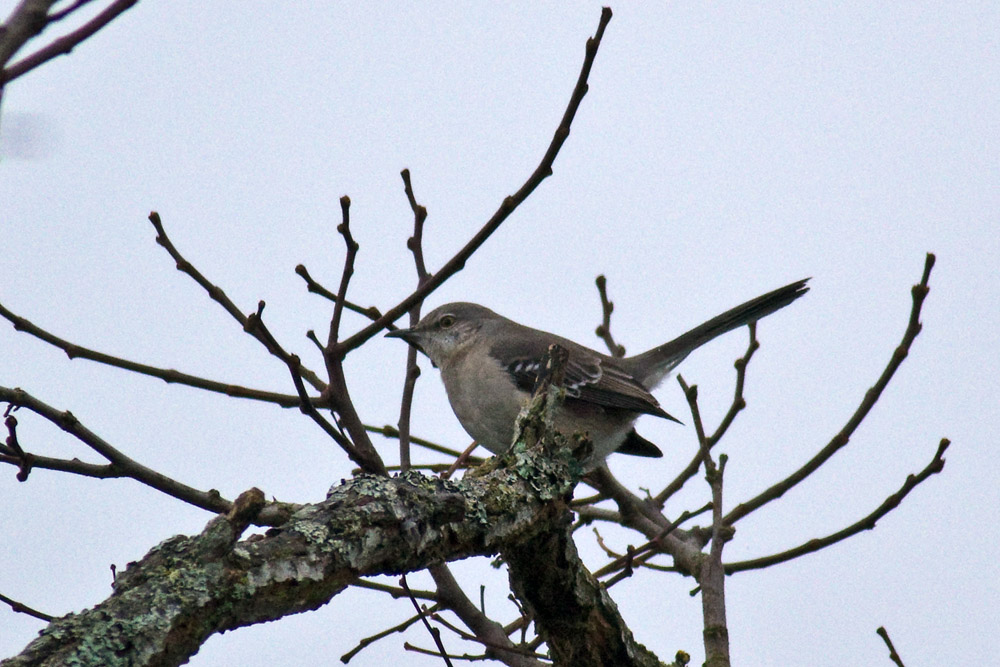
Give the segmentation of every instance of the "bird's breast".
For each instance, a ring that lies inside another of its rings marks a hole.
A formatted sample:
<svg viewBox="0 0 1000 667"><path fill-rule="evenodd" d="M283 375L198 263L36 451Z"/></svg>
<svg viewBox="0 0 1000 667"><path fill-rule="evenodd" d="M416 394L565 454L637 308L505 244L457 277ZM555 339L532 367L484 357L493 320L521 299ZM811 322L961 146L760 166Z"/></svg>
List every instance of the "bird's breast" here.
<svg viewBox="0 0 1000 667"><path fill-rule="evenodd" d="M509 447L513 437L515 420L529 395L516 387L505 369L491 356L478 357L469 353L452 359L441 367L441 374L452 409L468 434L480 444L495 453L501 453Z"/></svg>

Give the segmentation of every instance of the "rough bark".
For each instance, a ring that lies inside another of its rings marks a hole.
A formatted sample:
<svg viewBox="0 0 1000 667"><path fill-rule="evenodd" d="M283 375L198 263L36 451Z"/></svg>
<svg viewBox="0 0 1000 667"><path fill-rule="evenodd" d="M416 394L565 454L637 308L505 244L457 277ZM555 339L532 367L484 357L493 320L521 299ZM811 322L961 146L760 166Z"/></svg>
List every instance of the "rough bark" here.
<svg viewBox="0 0 1000 667"><path fill-rule="evenodd" d="M403 573L470 556L496 554L502 546L518 544L548 530L568 511L564 501L572 491L574 462L569 452L520 447L501 464L458 482L428 477L412 472L393 478L365 475L334 485L325 501L301 507L286 524L261 536L238 539L252 517L245 511L213 518L199 535L170 537L118 576L112 596L91 609L54 620L20 655L3 662L4 667L35 665L176 665L185 663L212 634L320 607L362 575Z"/></svg>
<svg viewBox="0 0 1000 667"><path fill-rule="evenodd" d="M509 568L511 584L515 593L531 614L540 635L545 639L555 665L579 667L632 666L661 666L659 659L635 639L606 590L583 565L572 539L570 517L567 512L554 528L503 550L502 554Z"/></svg>

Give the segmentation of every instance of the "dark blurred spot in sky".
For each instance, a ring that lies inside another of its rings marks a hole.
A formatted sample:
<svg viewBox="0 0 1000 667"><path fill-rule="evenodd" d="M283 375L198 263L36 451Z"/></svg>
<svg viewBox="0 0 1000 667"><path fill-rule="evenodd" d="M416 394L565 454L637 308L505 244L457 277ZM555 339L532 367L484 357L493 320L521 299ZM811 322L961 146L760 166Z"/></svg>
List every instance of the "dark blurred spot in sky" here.
<svg viewBox="0 0 1000 667"><path fill-rule="evenodd" d="M0 160L35 160L49 158L57 152L59 141L57 123L48 114L25 112L0 112Z"/></svg>

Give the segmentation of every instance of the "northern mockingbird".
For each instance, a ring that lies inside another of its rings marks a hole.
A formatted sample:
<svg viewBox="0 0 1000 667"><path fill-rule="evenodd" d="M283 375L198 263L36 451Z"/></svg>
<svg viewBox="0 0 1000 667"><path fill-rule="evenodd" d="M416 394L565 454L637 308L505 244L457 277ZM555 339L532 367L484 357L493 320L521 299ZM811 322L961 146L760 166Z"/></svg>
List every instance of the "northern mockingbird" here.
<svg viewBox="0 0 1000 667"><path fill-rule="evenodd" d="M551 344L559 344L569 352L564 383L566 398L555 419L555 428L567 434L586 432L593 444L593 464L598 464L613 451L643 456L663 456L657 447L637 434L632 425L642 413L678 421L662 409L651 392L692 351L720 335L768 315L790 304L809 290L804 279L778 289L736 307L649 351L631 357L613 358L556 335L521 325L479 305L471 303L448 303L428 313L414 328L394 330L386 336L401 338L428 356L435 367L439 368L452 409L469 436L494 453L503 453L512 443L515 419L533 390L541 361Z"/></svg>

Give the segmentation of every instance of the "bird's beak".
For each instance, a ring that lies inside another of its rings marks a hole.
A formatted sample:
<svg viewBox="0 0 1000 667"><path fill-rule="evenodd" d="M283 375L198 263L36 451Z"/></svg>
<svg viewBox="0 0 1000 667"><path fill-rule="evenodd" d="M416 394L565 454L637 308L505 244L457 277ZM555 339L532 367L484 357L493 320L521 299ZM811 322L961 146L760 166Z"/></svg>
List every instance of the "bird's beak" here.
<svg viewBox="0 0 1000 667"><path fill-rule="evenodd" d="M400 338L412 345L419 348L420 333L414 329L407 329L401 328L389 332L385 334L385 337Z"/></svg>

